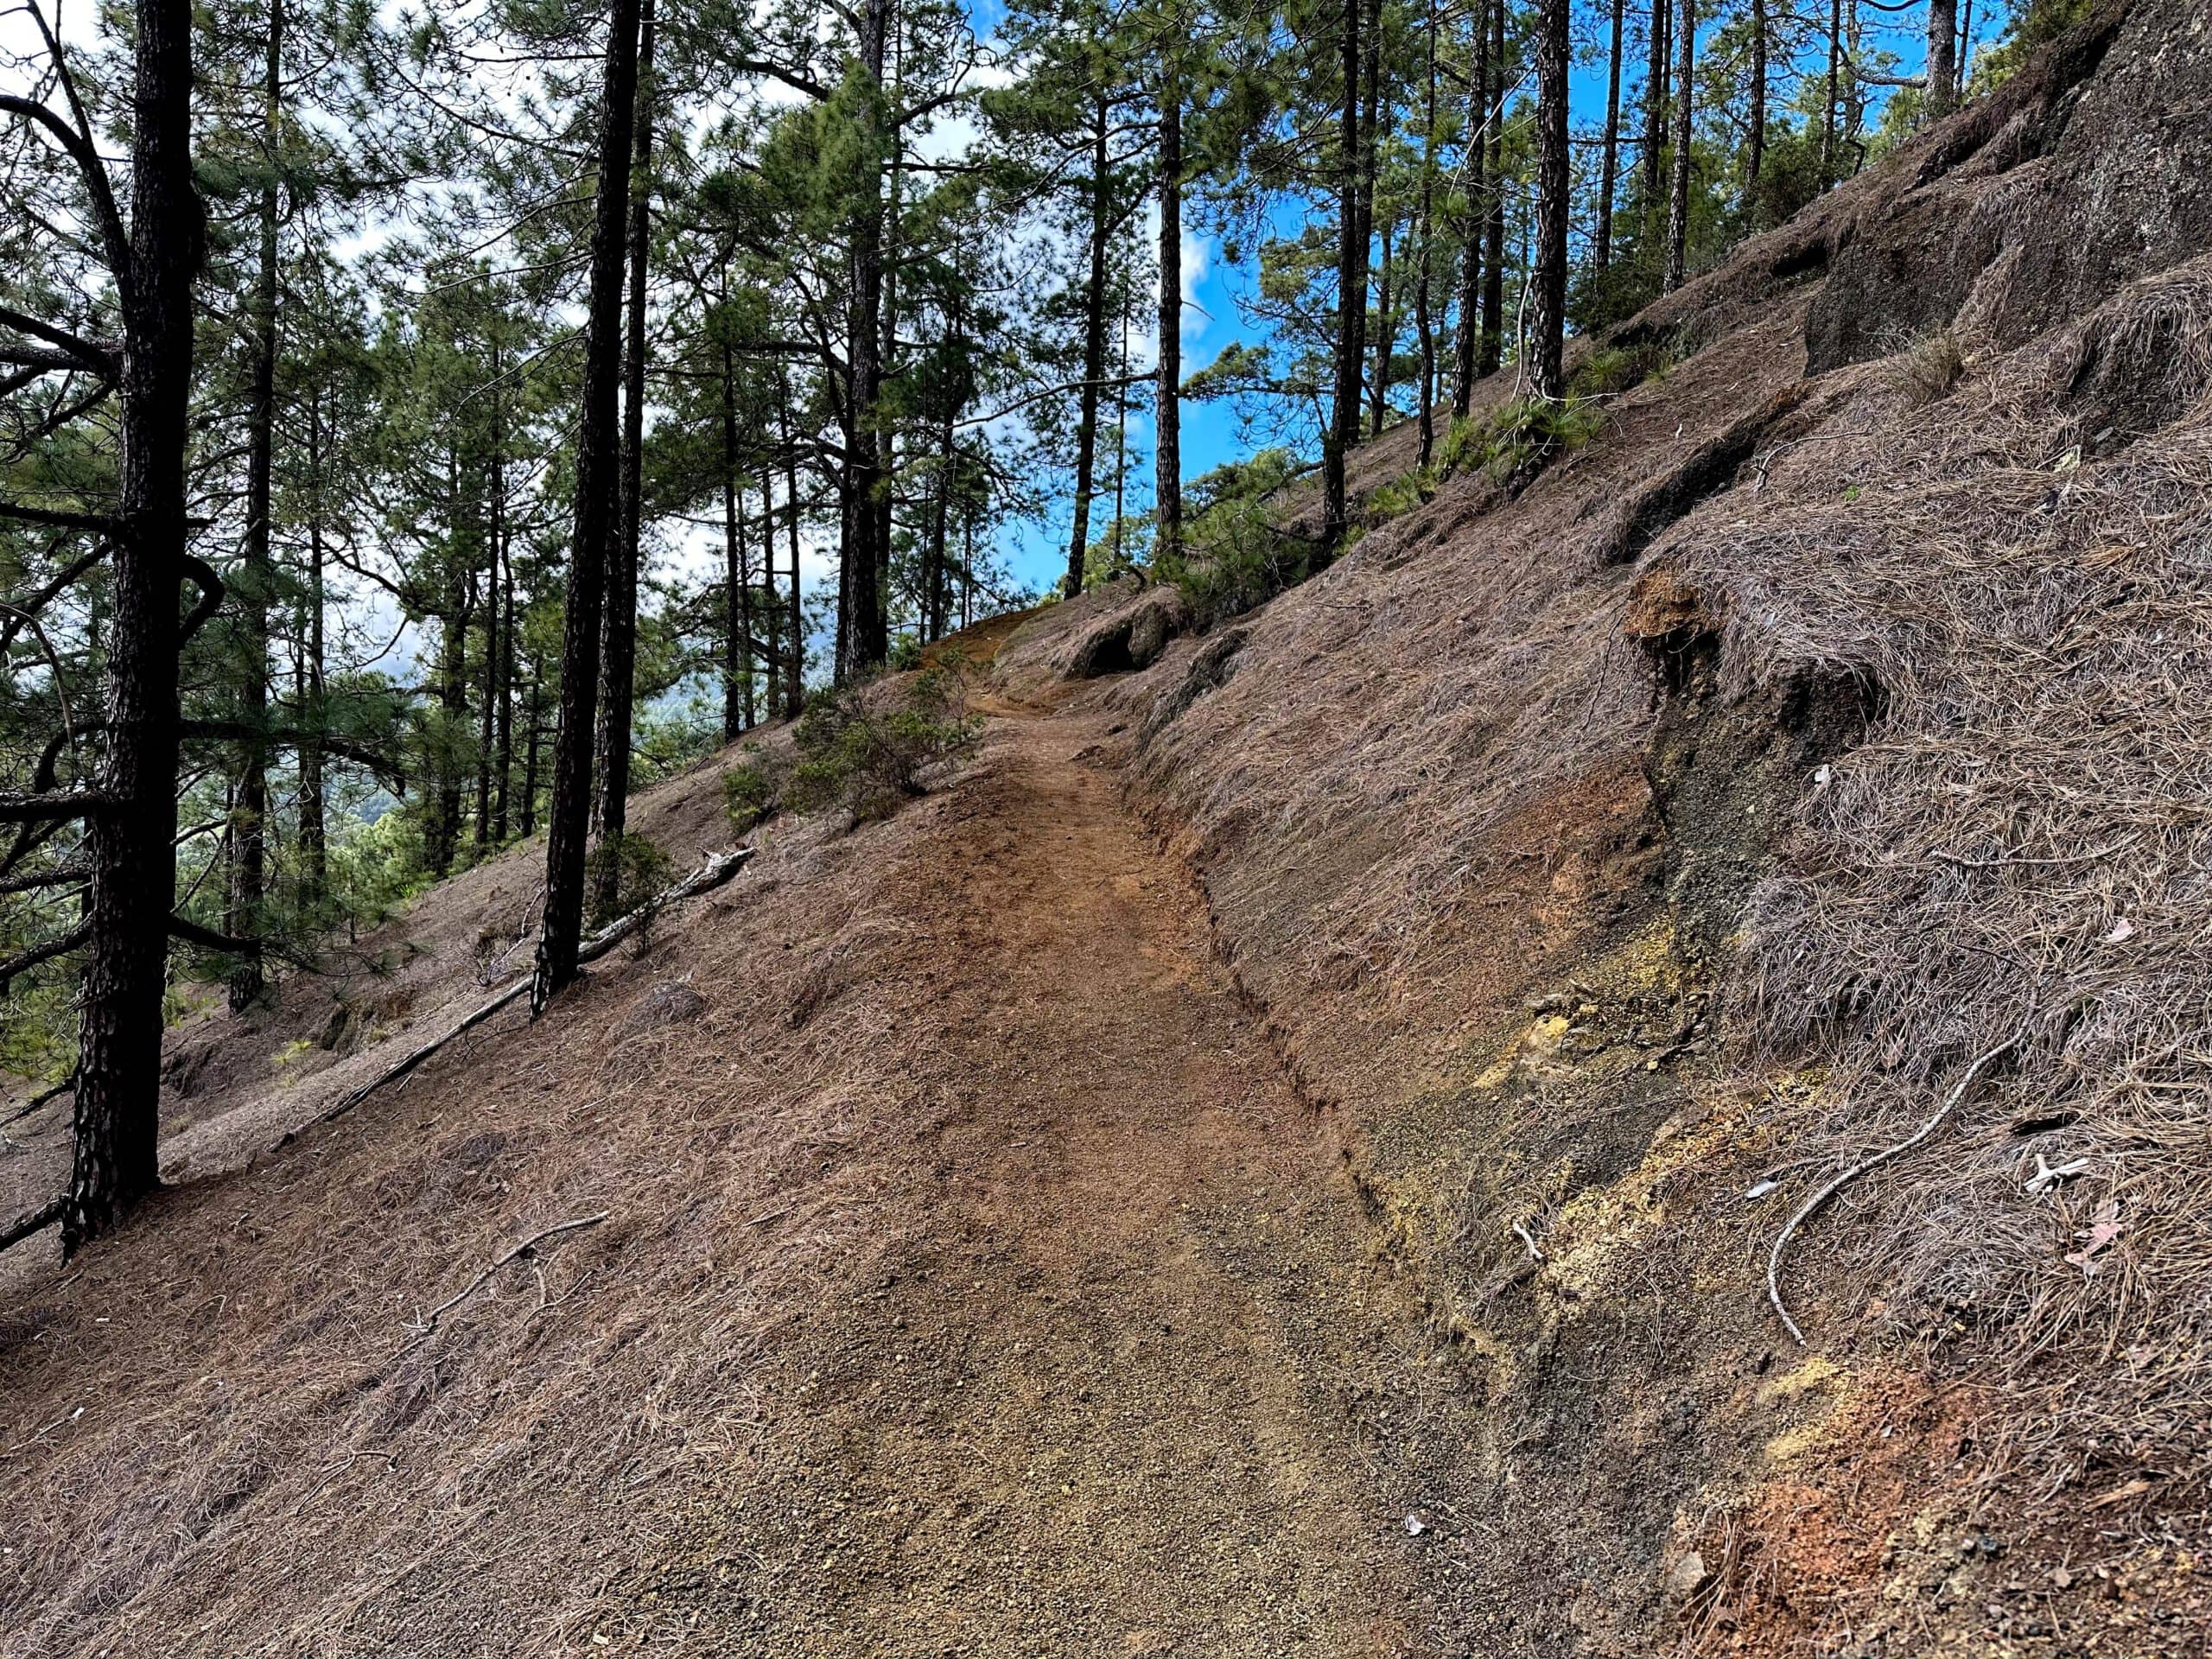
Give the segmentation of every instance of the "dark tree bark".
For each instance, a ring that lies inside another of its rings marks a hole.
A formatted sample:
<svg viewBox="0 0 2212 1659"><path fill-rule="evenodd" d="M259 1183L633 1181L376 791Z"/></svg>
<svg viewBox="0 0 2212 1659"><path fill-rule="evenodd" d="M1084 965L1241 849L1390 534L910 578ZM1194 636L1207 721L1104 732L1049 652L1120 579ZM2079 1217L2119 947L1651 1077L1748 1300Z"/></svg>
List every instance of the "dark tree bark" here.
<svg viewBox="0 0 2212 1659"><path fill-rule="evenodd" d="M603 82L598 150L599 170L591 256L583 391L577 447L572 554L566 593L559 728L556 737L544 900L531 997L536 1010L576 978L582 921L600 644L608 545L614 528L620 468L619 415L626 232L637 92L639 0L613 0Z"/></svg>
<svg viewBox="0 0 2212 1659"><path fill-rule="evenodd" d="M92 876L86 916L92 942L81 991L74 1160L62 1225L65 1251L108 1231L157 1184L158 1091L168 917L174 903L180 580L188 567L184 457L193 358L192 283L201 261L206 223L194 182L190 154L193 19L186 0L137 0L133 84L131 211L126 248L111 256L125 330L119 397L121 526L111 558L111 608L107 633L107 739L99 791L115 804L91 817L87 832Z"/></svg>
<svg viewBox="0 0 2212 1659"><path fill-rule="evenodd" d="M785 715L795 719L803 708L804 642L801 563L801 511L797 468L797 454L791 426L791 395L787 377L779 377L779 420L780 445L784 458L790 565L789 625L791 645L785 663ZM772 538L771 535L769 563L772 566Z"/></svg>
<svg viewBox="0 0 2212 1659"><path fill-rule="evenodd" d="M1394 286L1393 226L1386 222L1381 231L1373 348L1373 368L1370 377L1370 435L1380 435L1389 411L1388 398L1391 378L1391 360L1397 328Z"/></svg>
<svg viewBox="0 0 2212 1659"><path fill-rule="evenodd" d="M1064 593L1071 598L1083 589L1095 479L1099 402L1105 366L1108 256L1113 213L1109 153L1110 126L1109 101L1103 90L1093 94L1093 145L1088 270L1084 297L1084 381L1079 396L1073 515Z"/></svg>
<svg viewBox="0 0 2212 1659"><path fill-rule="evenodd" d="M849 424L842 582L844 601L838 656L841 678L880 664L888 654L887 623L879 576L888 550L877 545L877 500L885 486L885 461L880 443L881 324L884 289L884 211L880 173L887 145L883 84L890 0L865 0L860 34L860 64L868 79L862 132L857 136L867 159L868 183L854 223L851 257L853 281L849 337Z"/></svg>
<svg viewBox="0 0 2212 1659"><path fill-rule="evenodd" d="M490 845L505 839L505 810L507 680L514 630L511 584L505 580L507 525L505 510L504 426L500 346L496 335L492 342L489 461L486 656L474 842L480 859Z"/></svg>
<svg viewBox="0 0 2212 1659"><path fill-rule="evenodd" d="M1662 168L1666 143L1671 59L1669 49L1672 0L1652 0L1643 108L1643 135L1640 156L1641 193L1646 235L1654 234L1660 222L1658 214L1666 178Z"/></svg>
<svg viewBox="0 0 2212 1659"><path fill-rule="evenodd" d="M1685 278L1693 139L1694 55L1696 25L1695 0L1681 0L1676 34L1679 63L1675 104L1675 124L1664 289L1671 293Z"/></svg>
<svg viewBox="0 0 2212 1659"><path fill-rule="evenodd" d="M1745 170L1745 196L1755 205L1763 166L1766 137L1769 27L1765 0L1751 0L1750 13L1751 32L1750 104Z"/></svg>
<svg viewBox="0 0 2212 1659"><path fill-rule="evenodd" d="M639 573L642 541L642 452L651 223L651 169L655 97L652 75L655 25L653 0L641 0L637 59L637 97L628 208L621 457L617 539L609 555L602 636L597 737L598 759L597 834L606 854L599 862L591 903L594 914L603 918L613 915L618 899L620 862L613 855L626 830L632 735Z"/></svg>
<svg viewBox="0 0 2212 1659"><path fill-rule="evenodd" d="M1488 165L1489 190L1486 197L1484 233L1484 276L1482 337L1478 367L1478 378L1497 373L1503 359L1503 331L1505 213L1503 180L1503 114L1507 69L1504 0L1496 0L1490 9L1491 30L1487 99Z"/></svg>
<svg viewBox="0 0 2212 1659"><path fill-rule="evenodd" d="M299 775L298 808L302 897L311 911L321 904L327 888L327 858L321 735L324 717L325 639L325 555L322 538L323 443L320 387L310 394L308 414L308 544L302 673L299 693L302 735L296 750Z"/></svg>
<svg viewBox="0 0 2212 1659"><path fill-rule="evenodd" d="M1432 315L1433 201L1435 174L1434 150L1437 115L1437 25L1434 0L1427 0L1424 22L1424 92L1421 188L1417 209L1418 259L1414 304L1414 321L1420 361L1418 467L1426 470L1431 462L1434 435L1433 407L1437 390L1437 359Z"/></svg>
<svg viewBox="0 0 2212 1659"><path fill-rule="evenodd" d="M510 792L513 763L512 734L518 632L514 597L512 551L506 537L501 537L498 574L501 594L501 609L507 620L501 637L501 663L499 684L494 803L494 838L503 845L508 838L511 821Z"/></svg>
<svg viewBox="0 0 2212 1659"><path fill-rule="evenodd" d="M1339 132L1338 312L1332 421L1324 442L1325 537L1331 549L1340 543L1350 525L1346 460L1359 435L1368 271L1367 250L1362 212L1364 162L1362 138L1363 0L1343 0L1338 42L1341 103Z"/></svg>
<svg viewBox="0 0 2212 1659"><path fill-rule="evenodd" d="M724 741L733 741L752 723L752 665L745 647L751 632L749 612L749 574L741 539L738 493L738 441L733 353L726 340L721 346L721 369L720 409L726 581L723 723Z"/></svg>
<svg viewBox="0 0 2212 1659"><path fill-rule="evenodd" d="M234 1013L257 1001L265 987L259 938L263 930L268 814L268 745L264 733L268 709L268 607L274 586L270 558L278 322L279 133L284 10L281 0L270 4L264 46L263 173L257 210L257 261L251 322L254 353L249 397L246 510L241 573L231 586L237 601L239 709L253 734L240 747L232 839L227 932L254 942L254 947L233 958L227 982L228 1002Z"/></svg>
<svg viewBox="0 0 2212 1659"><path fill-rule="evenodd" d="M1928 26L1925 105L1926 118L1931 122L1943 118L1955 107L1960 57L1958 0L1929 0Z"/></svg>
<svg viewBox="0 0 2212 1659"><path fill-rule="evenodd" d="M1172 48L1164 53L1160 99L1159 181L1160 226L1158 247L1160 277L1155 400L1155 564L1180 557L1182 526L1180 440L1181 323L1182 90L1176 55Z"/></svg>
<svg viewBox="0 0 2212 1659"><path fill-rule="evenodd" d="M1601 276L1611 264L1613 221L1618 184L1621 98L1624 66L1624 0L1611 0L1606 109L1602 135L1598 214L1592 255L1594 270Z"/></svg>
<svg viewBox="0 0 2212 1659"><path fill-rule="evenodd" d="M1452 406L1455 417L1467 415L1481 357L1484 253L1483 242L1488 217L1486 202L1491 43L1487 0L1477 0L1472 23L1473 68L1469 85L1469 147L1463 170L1467 181L1467 211L1464 225L1458 332L1455 352Z"/></svg>
<svg viewBox="0 0 2212 1659"><path fill-rule="evenodd" d="M1562 399L1565 389L1562 367L1569 207L1568 104L1569 92L1568 0L1541 0L1537 18L1536 59L1538 89L1536 147L1538 168L1535 257L1530 275L1529 390L1532 397L1549 403Z"/></svg>
<svg viewBox="0 0 2212 1659"><path fill-rule="evenodd" d="M1840 87L1843 44L1843 0L1831 0L1828 25L1828 48L1824 105L1821 128L1821 168L1823 189L1835 183L1840 176L1837 166Z"/></svg>
<svg viewBox="0 0 2212 1659"><path fill-rule="evenodd" d="M442 877L449 872L458 852L461 808L461 784L453 747L467 720L466 643L475 606L474 570L454 561L447 573L448 588L441 617L441 645L434 677L443 728L432 760L436 777L425 851L426 861L433 875ZM475 503L465 503L460 455L448 440L447 511L454 543L461 543L462 527L473 524Z"/></svg>
<svg viewBox="0 0 2212 1659"><path fill-rule="evenodd" d="M542 683L537 672L532 673L526 710L525 753L519 832L525 839L534 834L537 828L537 806L539 791L543 708Z"/></svg>

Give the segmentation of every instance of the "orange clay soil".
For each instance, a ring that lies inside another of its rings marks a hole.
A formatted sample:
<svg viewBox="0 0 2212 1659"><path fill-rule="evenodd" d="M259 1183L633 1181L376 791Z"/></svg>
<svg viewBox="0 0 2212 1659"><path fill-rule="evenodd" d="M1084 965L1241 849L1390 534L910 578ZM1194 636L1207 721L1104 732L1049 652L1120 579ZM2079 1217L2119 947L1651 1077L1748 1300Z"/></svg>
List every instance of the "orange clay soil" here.
<svg viewBox="0 0 2212 1659"><path fill-rule="evenodd" d="M639 1649L777 1654L1402 1654L1455 1651L1450 1581L1464 1530L1417 1472L1469 1438L1469 1394L1430 1357L1362 1214L1330 1122L1301 1103L1209 950L1202 900L1084 760L1102 718L999 709L981 760L954 785L840 842L795 830L728 889L664 925L643 959L620 953L535 1030L507 1019L346 1119L232 1175L183 1185L68 1268L16 1269L0 1324L0 1654L504 1654ZM558 1222L604 1214L498 1271L423 1332L424 1318L515 1243Z"/></svg>

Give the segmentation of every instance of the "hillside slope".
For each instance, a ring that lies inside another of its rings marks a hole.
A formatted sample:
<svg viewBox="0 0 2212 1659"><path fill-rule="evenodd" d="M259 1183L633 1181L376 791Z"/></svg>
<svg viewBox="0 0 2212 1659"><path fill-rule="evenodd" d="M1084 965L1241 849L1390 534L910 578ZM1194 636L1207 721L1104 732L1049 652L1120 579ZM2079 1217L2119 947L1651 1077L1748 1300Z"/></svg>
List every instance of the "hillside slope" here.
<svg viewBox="0 0 2212 1659"><path fill-rule="evenodd" d="M1224 951L1313 1092L1351 1120L1357 1177L1432 1316L1496 1414L1460 1501L1516 1517L1473 1567L1497 1651L1639 1651L1675 1637L1767 1652L1844 1639L1848 1651L2082 1650L2200 1653L2211 1636L2201 1564L2212 1422L2212 1142L2206 1117L2207 754L2198 730L2212 621L2205 550L2212 525L2212 22L2199 6L2113 4L2008 86L1597 344L1668 364L1611 402L1603 431L1529 477L1453 476L1315 579L1099 694L1126 716L1120 747L1159 830L1200 872ZM1143 601L1109 595L1036 621L1003 654L1009 683L1043 684ZM1789 1220L1839 1173L1936 1125L1806 1218L1776 1266L1775 1289L1810 1340L1801 1349L1768 1302L1768 1262ZM1370 489L1411 469L1414 433L1401 428L1362 456ZM1516 1586L1568 1586L1529 1632Z"/></svg>
<svg viewBox="0 0 2212 1659"><path fill-rule="evenodd" d="M1613 398L1593 440L1516 478L1453 477L1309 583L1096 683L1065 677L1154 594L1096 594L968 642L995 664L982 753L884 823L774 819L734 883L664 918L534 1026L513 1012L337 1122L285 1136L485 995L479 974L524 932L541 851L525 846L425 896L336 982L293 980L275 1011L197 1018L171 1039L165 1166L181 1185L67 1268L29 1246L0 1258L0 1655L594 1652L615 1647L772 1654L2202 1654L2212 1632L2204 1562L2212 1147L2205 1113L2208 760L2196 732L2212 648L2212 24L2183 0L2117 3L2007 86L1619 330L1608 344L1666 366ZM632 816L684 863L727 842L714 765L658 788ZM0 1168L19 1200L48 1192L63 1150L53 1115L11 1128ZM1804 1348L1767 1302L1769 1255L1789 1217L1841 1172L1935 1125L1807 1219L1775 1276ZM1410 466L1402 428L1358 458L1370 493Z"/></svg>

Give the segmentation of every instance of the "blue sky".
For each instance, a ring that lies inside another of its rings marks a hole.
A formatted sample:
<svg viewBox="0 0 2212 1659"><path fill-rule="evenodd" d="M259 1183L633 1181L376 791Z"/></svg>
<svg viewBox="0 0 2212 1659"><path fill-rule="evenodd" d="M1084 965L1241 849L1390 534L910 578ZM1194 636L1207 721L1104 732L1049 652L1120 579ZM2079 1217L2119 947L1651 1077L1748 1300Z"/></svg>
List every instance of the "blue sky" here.
<svg viewBox="0 0 2212 1659"><path fill-rule="evenodd" d="M1265 336L1244 318L1239 303L1257 281L1253 249L1236 266L1224 263L1217 238L1186 229L1185 264L1200 267L1195 280L1187 280L1183 357L1186 374L1211 363L1231 342L1262 343ZM1008 522L1000 531L1000 546L1019 578L1042 590L1049 589L1065 569L1071 506L1063 493L1044 521ZM1236 406L1224 403L1185 403L1182 451L1186 480L1249 452ZM1578 130L1596 124L1604 109L1606 88L1601 33L1607 21L1595 5L1577 3L1578 60L1571 82L1573 119ZM1916 73L1924 56L1924 12L1886 14L1866 10L1863 24L1866 46L1894 53L1901 73ZM1152 499L1149 413L1137 410L1130 417L1128 500L1131 512L1143 511ZM1977 48L1999 38L2008 11L2003 0L1984 0L1974 8L1974 32ZM1649 0L1629 0L1630 50L1623 99L1630 101L1643 80L1640 60L1634 47L1639 14L1648 12ZM979 32L987 35L1004 10L1000 0L973 0L969 13ZM1301 208L1287 203L1274 216L1278 233L1295 232ZM1139 359L1148 361L1149 341ZM1094 510L1094 531L1103 516ZM1777 103L1787 95L1777 86Z"/></svg>

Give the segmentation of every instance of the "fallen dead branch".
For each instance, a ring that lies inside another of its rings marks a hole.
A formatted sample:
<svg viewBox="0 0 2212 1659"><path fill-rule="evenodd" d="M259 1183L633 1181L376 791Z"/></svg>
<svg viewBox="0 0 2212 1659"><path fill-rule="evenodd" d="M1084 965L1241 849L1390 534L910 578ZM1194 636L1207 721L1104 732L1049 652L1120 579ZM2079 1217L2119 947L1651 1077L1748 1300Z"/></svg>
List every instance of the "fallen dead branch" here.
<svg viewBox="0 0 2212 1659"><path fill-rule="evenodd" d="M531 991L532 977L526 973L444 1033L416 1048L391 1067L346 1092L321 1113L286 1135L280 1144L287 1144L302 1134L342 1117L385 1086L401 1081L440 1051ZM751 848L739 848L712 856L694 872L594 935L579 949L579 963L588 963L604 956L670 906L724 886L753 855Z"/></svg>
<svg viewBox="0 0 2212 1659"><path fill-rule="evenodd" d="M1786 1307L1779 1286L1780 1268L1789 1240L1802 1224L1853 1181L1927 1141L1958 1106L1986 1065L2017 1046L2022 1034L2017 1032L1975 1059L1936 1113L1911 1135L1859 1162L1829 1181L1796 1211L1778 1234L1770 1252L1767 1279L1770 1300L1786 1329L1802 1347L1807 1339Z"/></svg>
<svg viewBox="0 0 2212 1659"><path fill-rule="evenodd" d="M543 1230L515 1245L483 1268L467 1286L409 1326L413 1341L418 1342L435 1332L442 1318L471 1296L503 1268L531 1253L543 1242L556 1236L600 1224L609 1218L609 1212L604 1211L566 1221Z"/></svg>
<svg viewBox="0 0 2212 1659"><path fill-rule="evenodd" d="M0 1230L0 1252L61 1221L66 1205L65 1198L57 1198L48 1205L10 1224L4 1230Z"/></svg>

